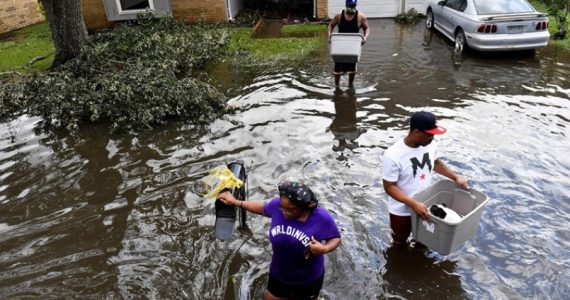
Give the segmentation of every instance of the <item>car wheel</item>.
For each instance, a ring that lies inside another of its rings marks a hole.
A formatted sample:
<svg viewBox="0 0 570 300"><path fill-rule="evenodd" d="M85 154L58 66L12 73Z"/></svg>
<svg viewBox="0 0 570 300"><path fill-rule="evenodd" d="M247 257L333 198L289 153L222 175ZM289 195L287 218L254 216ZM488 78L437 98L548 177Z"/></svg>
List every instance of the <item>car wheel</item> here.
<svg viewBox="0 0 570 300"><path fill-rule="evenodd" d="M432 11L430 10L428 10L426 16L426 27L429 29L433 29L434 27L434 16Z"/></svg>
<svg viewBox="0 0 570 300"><path fill-rule="evenodd" d="M456 34L455 39L455 47L454 52L457 54L462 54L464 51L468 46L467 44L465 35L463 30L461 29L459 29Z"/></svg>

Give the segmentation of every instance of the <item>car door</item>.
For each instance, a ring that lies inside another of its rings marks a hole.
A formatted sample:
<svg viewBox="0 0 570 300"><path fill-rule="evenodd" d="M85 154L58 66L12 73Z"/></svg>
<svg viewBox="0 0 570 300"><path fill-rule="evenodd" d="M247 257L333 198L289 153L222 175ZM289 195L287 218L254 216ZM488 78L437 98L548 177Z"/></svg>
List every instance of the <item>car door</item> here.
<svg viewBox="0 0 570 300"><path fill-rule="evenodd" d="M441 22L442 18L443 10L446 1L432 0L430 4L430 7L432 11L434 18L434 23L438 28L442 26Z"/></svg>
<svg viewBox="0 0 570 300"><path fill-rule="evenodd" d="M447 0L444 5L441 9L440 25L442 30L444 34L453 39L455 34L455 30L459 21L461 20L460 14L462 14L465 9L467 4L467 0Z"/></svg>

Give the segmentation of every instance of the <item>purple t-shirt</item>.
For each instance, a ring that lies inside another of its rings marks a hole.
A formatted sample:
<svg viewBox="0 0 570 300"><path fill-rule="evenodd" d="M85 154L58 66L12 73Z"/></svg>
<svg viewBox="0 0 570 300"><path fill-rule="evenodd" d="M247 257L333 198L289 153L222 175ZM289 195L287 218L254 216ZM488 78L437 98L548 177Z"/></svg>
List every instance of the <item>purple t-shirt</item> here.
<svg viewBox="0 0 570 300"><path fill-rule="evenodd" d="M283 213L280 209L280 198L276 197L265 204L263 208L264 214L272 219L269 234L269 238L272 245L273 254L270 269L270 273L282 282L289 284L305 284L313 282L319 278L324 271L324 255L310 255L308 259L305 259L304 252L309 245L312 235L317 240L322 242L334 238L339 238L340 234L338 229L334 220L325 209L318 207L312 210L308 218L303 222L296 220L289 220L284 217Z"/></svg>

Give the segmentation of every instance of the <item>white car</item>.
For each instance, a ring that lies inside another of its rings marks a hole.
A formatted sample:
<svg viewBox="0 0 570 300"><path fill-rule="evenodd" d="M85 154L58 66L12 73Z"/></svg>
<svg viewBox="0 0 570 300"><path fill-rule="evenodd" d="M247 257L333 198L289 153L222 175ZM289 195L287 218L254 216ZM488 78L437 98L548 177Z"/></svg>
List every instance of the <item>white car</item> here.
<svg viewBox="0 0 570 300"><path fill-rule="evenodd" d="M455 53L462 53L467 47L481 51L535 50L546 46L550 37L548 30L548 14L537 12L526 0L449 0L445 1L433 0L427 0L426 25L429 29L436 29L455 42Z"/></svg>

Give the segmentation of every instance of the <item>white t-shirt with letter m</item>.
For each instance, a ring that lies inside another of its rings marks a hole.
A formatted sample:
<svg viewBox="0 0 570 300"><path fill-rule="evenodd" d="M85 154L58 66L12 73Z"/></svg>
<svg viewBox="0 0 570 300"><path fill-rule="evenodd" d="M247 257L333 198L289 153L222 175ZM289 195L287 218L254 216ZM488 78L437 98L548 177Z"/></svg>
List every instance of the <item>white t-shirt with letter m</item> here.
<svg viewBox="0 0 570 300"><path fill-rule="evenodd" d="M434 139L428 146L421 146L417 148L412 148L406 145L403 138L402 138L386 150L383 156L382 173L382 179L391 182L396 182L396 186L405 194L411 196L425 189L431 185L431 180L437 156L437 145ZM390 197L389 196L388 209L391 214L402 216L411 216L411 210L409 206Z"/></svg>

